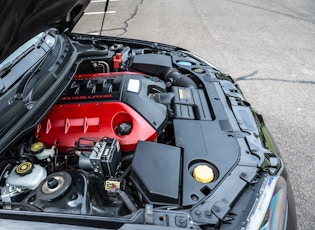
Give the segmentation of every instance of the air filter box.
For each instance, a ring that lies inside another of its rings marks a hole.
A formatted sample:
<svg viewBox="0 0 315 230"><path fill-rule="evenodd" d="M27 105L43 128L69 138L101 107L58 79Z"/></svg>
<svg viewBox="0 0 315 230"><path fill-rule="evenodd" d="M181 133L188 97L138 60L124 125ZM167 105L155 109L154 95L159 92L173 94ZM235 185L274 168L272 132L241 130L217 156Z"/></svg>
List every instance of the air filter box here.
<svg viewBox="0 0 315 230"><path fill-rule="evenodd" d="M131 166L131 179L136 189L140 191L140 198L145 202L158 205L179 204L180 200L180 196L179 192L181 173L181 149L177 147L151 142L139 141L137 145L134 157Z"/></svg>

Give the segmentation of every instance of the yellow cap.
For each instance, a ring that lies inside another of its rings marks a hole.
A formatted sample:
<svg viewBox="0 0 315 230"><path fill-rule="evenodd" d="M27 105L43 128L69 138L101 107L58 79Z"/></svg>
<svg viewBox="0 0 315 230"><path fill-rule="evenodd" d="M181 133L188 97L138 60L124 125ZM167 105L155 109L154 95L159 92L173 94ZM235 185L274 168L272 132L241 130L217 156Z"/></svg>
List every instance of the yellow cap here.
<svg viewBox="0 0 315 230"><path fill-rule="evenodd" d="M205 165L198 165L193 171L193 177L198 181L204 183L209 183L214 180L214 175L213 171L209 166Z"/></svg>
<svg viewBox="0 0 315 230"><path fill-rule="evenodd" d="M33 144L32 144L31 148L31 152L35 153L36 154L41 153L45 148L44 144L41 142L37 142Z"/></svg>
<svg viewBox="0 0 315 230"><path fill-rule="evenodd" d="M20 164L19 164L16 169L16 171L15 169L16 173L20 176L23 176L30 173L31 172L33 168L33 164L30 162L24 162Z"/></svg>

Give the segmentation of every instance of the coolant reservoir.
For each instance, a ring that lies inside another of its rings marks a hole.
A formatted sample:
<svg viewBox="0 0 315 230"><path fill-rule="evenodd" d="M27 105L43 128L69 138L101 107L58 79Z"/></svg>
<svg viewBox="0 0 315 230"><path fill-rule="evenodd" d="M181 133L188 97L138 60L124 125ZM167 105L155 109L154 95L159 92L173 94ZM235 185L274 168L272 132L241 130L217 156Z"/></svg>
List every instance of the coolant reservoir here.
<svg viewBox="0 0 315 230"><path fill-rule="evenodd" d="M43 180L46 178L47 174L46 170L41 166L39 165L33 164L30 162L24 162L14 167L12 171L10 173L6 181L6 185L7 184L21 188L30 189L32 190L36 188L41 182Z"/></svg>
<svg viewBox="0 0 315 230"><path fill-rule="evenodd" d="M205 165L199 165L194 169L193 173L193 177L198 181L204 183L209 183L214 180L214 175L213 171L209 166Z"/></svg>

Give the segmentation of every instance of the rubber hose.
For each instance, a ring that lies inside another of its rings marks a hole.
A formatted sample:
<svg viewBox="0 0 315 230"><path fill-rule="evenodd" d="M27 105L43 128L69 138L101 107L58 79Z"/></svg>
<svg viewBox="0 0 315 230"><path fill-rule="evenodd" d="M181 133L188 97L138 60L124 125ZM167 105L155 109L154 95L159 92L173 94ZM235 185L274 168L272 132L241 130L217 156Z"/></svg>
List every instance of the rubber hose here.
<svg viewBox="0 0 315 230"><path fill-rule="evenodd" d="M122 200L131 213L133 213L137 211L138 210L134 204L132 202L128 196L125 192L121 190L117 190L117 192L119 196Z"/></svg>
<svg viewBox="0 0 315 230"><path fill-rule="evenodd" d="M161 76L167 83L167 81L171 82L174 86L179 86L184 87L195 88L196 90L197 86L196 83L190 78L185 75L182 74L177 70L173 68L168 68L162 72Z"/></svg>

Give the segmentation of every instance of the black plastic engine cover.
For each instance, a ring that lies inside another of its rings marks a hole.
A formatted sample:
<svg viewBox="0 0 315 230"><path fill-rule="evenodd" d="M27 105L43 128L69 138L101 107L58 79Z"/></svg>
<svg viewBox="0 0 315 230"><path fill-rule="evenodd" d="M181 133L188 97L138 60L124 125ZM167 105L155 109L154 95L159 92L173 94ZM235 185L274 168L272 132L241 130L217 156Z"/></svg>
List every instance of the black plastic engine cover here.
<svg viewBox="0 0 315 230"><path fill-rule="evenodd" d="M183 183L182 187L183 193L182 205L193 205L211 192L221 181L232 168L237 164L240 153L240 149L236 138L229 137L227 132L223 130L218 120L210 121L186 120L178 119L174 119L174 127L176 146L183 148ZM192 174L194 168L200 164L204 164L210 166L214 172L214 180L209 183L202 183L194 179Z"/></svg>
<svg viewBox="0 0 315 230"><path fill-rule="evenodd" d="M157 131L158 135L160 135L167 125L167 110L166 106L156 102L148 97L149 93L161 92L165 91L165 87L164 83L160 81L156 82L149 79L139 74L135 74L131 75L125 75L125 83L122 90L121 97L121 101L127 104L133 108L149 122L153 128Z"/></svg>
<svg viewBox="0 0 315 230"><path fill-rule="evenodd" d="M207 103L205 95L203 91L199 89L190 88L186 87L180 87L174 86L172 87L172 91L174 94L174 101L173 99L174 107L174 112L175 118L182 119L186 119L207 120L212 120L212 118L209 107Z"/></svg>
<svg viewBox="0 0 315 230"><path fill-rule="evenodd" d="M161 205L174 204L179 204L180 200L179 190L181 182L181 149L177 147L157 143L149 142L139 141L135 153L131 166L131 172L130 177L137 190L139 190L142 196L142 200L149 203Z"/></svg>
<svg viewBox="0 0 315 230"><path fill-rule="evenodd" d="M166 55L160 54L156 54L148 53L150 54L146 54L138 55L134 56L133 61L131 67L132 69L154 76L160 76L162 72L169 68L173 66L171 57Z"/></svg>

